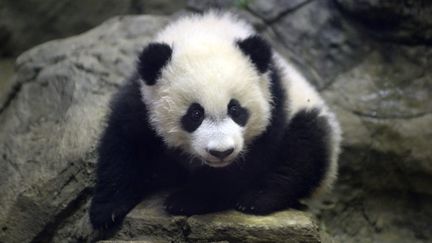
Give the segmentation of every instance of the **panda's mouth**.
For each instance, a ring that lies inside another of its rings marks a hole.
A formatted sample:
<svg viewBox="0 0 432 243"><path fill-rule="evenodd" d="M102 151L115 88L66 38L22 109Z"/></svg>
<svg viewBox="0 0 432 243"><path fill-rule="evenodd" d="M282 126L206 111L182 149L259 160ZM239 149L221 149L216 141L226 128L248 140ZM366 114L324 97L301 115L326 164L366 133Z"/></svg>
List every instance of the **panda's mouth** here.
<svg viewBox="0 0 432 243"><path fill-rule="evenodd" d="M230 152L232 153L228 156L221 158L219 158L208 153L201 157L204 163L205 164L211 167L216 168L226 167L234 162L236 157L237 157L237 153L235 152Z"/></svg>
<svg viewBox="0 0 432 243"><path fill-rule="evenodd" d="M233 162L229 160L230 161L219 161L215 162L213 161L205 160L205 164L206 164L211 167L218 168L226 167L227 166L231 164Z"/></svg>

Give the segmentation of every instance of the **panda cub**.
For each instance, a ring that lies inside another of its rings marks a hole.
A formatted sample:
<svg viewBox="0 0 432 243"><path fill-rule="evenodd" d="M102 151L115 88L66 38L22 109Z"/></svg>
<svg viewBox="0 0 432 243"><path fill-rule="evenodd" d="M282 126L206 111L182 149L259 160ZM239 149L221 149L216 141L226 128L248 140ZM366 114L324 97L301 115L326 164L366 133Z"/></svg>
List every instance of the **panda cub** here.
<svg viewBox="0 0 432 243"><path fill-rule="evenodd" d="M202 214L232 208L245 213L261 215L291 207L299 207L299 199L304 199L330 188L336 177L340 138L340 130L337 120L314 89L293 66L272 50L268 43L255 33L252 27L228 13L209 12L204 14L184 17L169 25L157 35L153 42L147 45L139 55L135 74L119 91L112 101L106 128L99 141L97 171L97 180L90 209L90 220L95 229L104 229L119 225L130 210L150 194L168 188L176 189L166 200L164 205L168 213L176 215Z"/></svg>

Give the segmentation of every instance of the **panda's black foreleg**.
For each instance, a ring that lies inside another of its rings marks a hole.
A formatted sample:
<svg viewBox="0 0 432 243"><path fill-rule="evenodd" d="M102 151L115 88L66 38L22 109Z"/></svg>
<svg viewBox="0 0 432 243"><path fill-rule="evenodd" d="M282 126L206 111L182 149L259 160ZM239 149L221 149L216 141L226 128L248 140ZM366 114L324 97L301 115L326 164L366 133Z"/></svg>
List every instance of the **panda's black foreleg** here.
<svg viewBox="0 0 432 243"><path fill-rule="evenodd" d="M102 139L99 150L99 158L97 172L97 180L90 208L90 221L95 229L113 229L120 225L127 213L143 200L145 196L171 186L183 183L185 176L185 171L179 166L175 164L162 152L156 147L157 141L146 141L154 147L140 147L141 143L130 143L123 137L118 137L110 133L109 128ZM146 136L148 139L152 136Z"/></svg>
<svg viewBox="0 0 432 243"><path fill-rule="evenodd" d="M89 213L91 223L95 229L110 229L120 225L127 213L141 201L144 196L148 195L151 191L156 190L161 183L157 182L163 178L174 178L174 176L162 176L157 174L157 167L160 167L166 163L155 163L156 160L165 161L159 157L161 153L159 143L152 134L148 130L133 128L138 126L127 122L127 120L116 120L115 112L100 141L98 149L99 154L96 173L96 183ZM159 171L171 171L163 168Z"/></svg>
<svg viewBox="0 0 432 243"><path fill-rule="evenodd" d="M121 224L126 214L143 199L143 197L156 190L163 184L168 184L173 180L177 179L176 175L179 170L169 167L166 159L161 140L155 134L147 122L147 113L140 94L139 83L134 80L130 80L122 87L111 103L111 113L107 122L107 126L99 141L98 152L98 160L96 174L96 184L90 208L90 221L95 229L109 229ZM158 172L171 173L165 176ZM164 183L165 178L169 180Z"/></svg>
<svg viewBox="0 0 432 243"><path fill-rule="evenodd" d="M99 158L97 172L97 180L90 208L90 221L95 229L108 229L120 224L127 213L141 201L142 197L146 194L145 177L143 170L138 164L134 155L134 151L130 150L129 148L123 147L119 144L114 144L116 140L110 140L108 141L102 141L101 150L99 154Z"/></svg>
<svg viewBox="0 0 432 243"><path fill-rule="evenodd" d="M330 147L329 142L330 127L327 119L319 114L318 109L298 112L291 121L280 146L279 153L273 162L275 168L267 173L257 185L249 189L237 200L236 209L243 212L255 214L266 214L289 207L294 208L300 207L299 199L309 196L319 185L322 180L329 163L329 151Z"/></svg>

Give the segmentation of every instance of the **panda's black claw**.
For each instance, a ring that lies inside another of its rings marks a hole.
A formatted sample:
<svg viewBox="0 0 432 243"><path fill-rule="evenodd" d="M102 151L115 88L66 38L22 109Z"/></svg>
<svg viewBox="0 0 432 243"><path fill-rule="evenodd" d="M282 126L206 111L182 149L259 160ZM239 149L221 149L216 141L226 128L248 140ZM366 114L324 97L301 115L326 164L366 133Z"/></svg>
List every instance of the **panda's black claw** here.
<svg viewBox="0 0 432 243"><path fill-rule="evenodd" d="M134 206L125 205L117 203L101 203L93 201L90 207L89 216L90 221L92 225L95 230L105 231L109 231L114 230L119 226L120 226L124 219L126 215L130 210Z"/></svg>
<svg viewBox="0 0 432 243"><path fill-rule="evenodd" d="M235 209L244 213L260 215L265 215L285 208L288 203L281 197L279 197L279 194L266 193L265 191L259 190L252 190L242 195L236 202Z"/></svg>

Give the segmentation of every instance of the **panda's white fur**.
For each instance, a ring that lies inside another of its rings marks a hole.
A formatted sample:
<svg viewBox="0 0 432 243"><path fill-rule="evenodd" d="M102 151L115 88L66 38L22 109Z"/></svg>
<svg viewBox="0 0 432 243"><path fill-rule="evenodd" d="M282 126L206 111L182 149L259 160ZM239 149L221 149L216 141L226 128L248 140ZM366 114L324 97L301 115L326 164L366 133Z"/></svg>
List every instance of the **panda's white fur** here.
<svg viewBox="0 0 432 243"><path fill-rule="evenodd" d="M271 98L268 74L258 75L251 63L246 61L233 43L256 33L251 26L230 13L223 13L211 11L203 15L195 15L184 17L168 26L156 36L155 41L169 44L174 50L171 63L162 72L158 84L151 86L143 84L142 88L143 100L150 109L150 120L158 133L169 146L182 148L193 154L198 154L210 165L216 167L223 166L230 163L212 164L212 157L206 155L205 147L210 143L217 143L216 147L221 149L237 144L235 152L227 160L235 158L251 140L263 132L269 123L271 108L268 102ZM274 52L273 59L281 74L281 81L287 97L286 112L288 119L292 118L299 110L306 109L320 108L321 116L326 116L332 128L331 141L331 162L321 186L317 192L330 188L337 176L337 161L341 136L341 131L337 121L315 89L293 65ZM203 104L207 111L215 117L216 123L206 119L203 124L192 136L179 127L178 120L192 100L196 100ZM225 117L226 102L232 97L236 97L248 108L254 111L246 128L242 128Z"/></svg>

